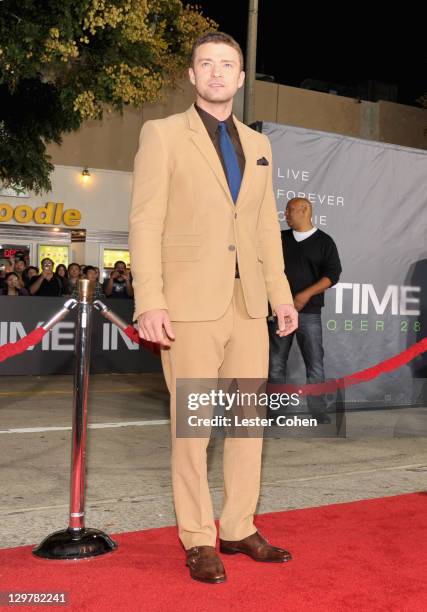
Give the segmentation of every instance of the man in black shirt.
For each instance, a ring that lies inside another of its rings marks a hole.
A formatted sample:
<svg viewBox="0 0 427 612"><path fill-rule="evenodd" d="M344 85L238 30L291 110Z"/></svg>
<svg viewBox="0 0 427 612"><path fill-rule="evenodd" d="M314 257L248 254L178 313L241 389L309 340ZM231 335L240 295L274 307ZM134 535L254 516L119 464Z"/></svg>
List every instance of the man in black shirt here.
<svg viewBox="0 0 427 612"><path fill-rule="evenodd" d="M322 338L321 309L324 305L324 292L330 287L337 283L342 269L336 245L330 236L312 225L312 205L306 198L293 198L288 202L285 214L290 229L281 232L283 250L286 255L286 275L289 281L296 309L299 313L299 325L297 330L288 336L281 337L276 334L276 322L273 317L269 317L270 354L269 359L269 382L275 384L284 384L286 379L287 362L293 339L295 334L305 364L308 383L319 383L324 381L323 350ZM307 401L310 412L317 419L318 423L329 423L331 418L325 413L326 405L323 396L308 396Z"/></svg>
<svg viewBox="0 0 427 612"><path fill-rule="evenodd" d="M60 279L53 273L54 262L49 258L44 258L41 262L41 267L42 271L40 275L32 277L29 284L29 291L31 295L46 297L57 297L61 296L62 290L62 284Z"/></svg>
<svg viewBox="0 0 427 612"><path fill-rule="evenodd" d="M126 263L120 260L115 262L113 271L110 273L110 278L105 281L103 289L106 297L115 298L123 298L125 299L133 297L133 291L130 273L126 268Z"/></svg>

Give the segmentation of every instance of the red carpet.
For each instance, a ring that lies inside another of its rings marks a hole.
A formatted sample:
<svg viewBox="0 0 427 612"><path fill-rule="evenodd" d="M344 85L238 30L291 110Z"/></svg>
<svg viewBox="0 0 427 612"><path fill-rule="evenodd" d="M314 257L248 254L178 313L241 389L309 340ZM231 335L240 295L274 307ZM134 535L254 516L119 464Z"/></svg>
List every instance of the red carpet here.
<svg viewBox="0 0 427 612"><path fill-rule="evenodd" d="M176 540L176 529L171 527L123 534L114 536L120 547L118 551L105 557L81 562L59 562L36 559L30 555L31 547L0 550L0 591L68 591L71 602L69 606L19 606L19 610L128 611L212 612L229 611L338 612L344 611L427 612L427 493L417 493L379 499L262 515L257 518L257 526L268 539L291 550L295 559L287 564L259 564L242 555L224 556L228 577L228 583L217 585L204 585L189 579L182 550Z"/></svg>

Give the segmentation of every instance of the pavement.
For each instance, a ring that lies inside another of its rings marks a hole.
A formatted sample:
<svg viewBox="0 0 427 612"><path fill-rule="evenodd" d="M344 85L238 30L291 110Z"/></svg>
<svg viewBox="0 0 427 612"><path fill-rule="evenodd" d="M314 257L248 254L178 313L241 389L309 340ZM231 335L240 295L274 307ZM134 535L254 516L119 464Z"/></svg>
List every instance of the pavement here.
<svg viewBox="0 0 427 612"><path fill-rule="evenodd" d="M262 486L257 513L318 506L426 490L427 471L426 409L362 411L346 415L346 437L287 437L267 438L264 442ZM88 410L87 476L86 481L86 525L113 534L175 524L170 477L170 446L168 394L161 374L112 374L91 376ZM43 377L0 377L0 548L39 543L44 537L68 525L73 383L72 376L59 375ZM213 439L208 448L209 477L216 516L220 512L222 497L222 440Z"/></svg>

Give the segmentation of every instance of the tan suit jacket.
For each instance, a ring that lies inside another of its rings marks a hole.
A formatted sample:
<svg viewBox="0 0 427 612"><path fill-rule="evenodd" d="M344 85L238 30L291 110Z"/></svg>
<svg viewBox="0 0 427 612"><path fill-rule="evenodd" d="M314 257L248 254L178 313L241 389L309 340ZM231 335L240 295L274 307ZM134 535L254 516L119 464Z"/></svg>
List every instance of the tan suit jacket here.
<svg viewBox="0 0 427 612"><path fill-rule="evenodd" d="M129 237L136 315L152 309L167 309L172 321L199 321L216 320L224 314L232 298L237 257L247 311L252 318L259 318L267 316L267 298L273 308L279 304L293 304L291 292L285 275L279 224L272 186L272 154L268 139L234 118L246 159L245 170L237 202L233 202L219 157L199 115L193 105L186 112L163 119L146 122L142 128L139 148L135 161ZM270 165L259 165L256 161L264 157Z"/></svg>

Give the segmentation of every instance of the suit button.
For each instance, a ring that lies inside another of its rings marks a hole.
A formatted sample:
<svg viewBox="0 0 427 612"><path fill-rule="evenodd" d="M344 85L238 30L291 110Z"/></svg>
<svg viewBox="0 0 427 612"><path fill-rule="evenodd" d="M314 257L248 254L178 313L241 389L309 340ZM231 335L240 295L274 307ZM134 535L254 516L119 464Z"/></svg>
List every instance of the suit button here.
<svg viewBox="0 0 427 612"><path fill-rule="evenodd" d="M231 251L235 251L235 247L236 249L235 245L231 244L228 246L228 250Z"/></svg>

